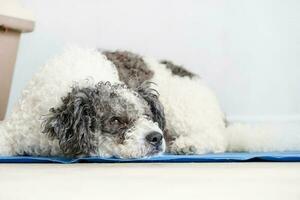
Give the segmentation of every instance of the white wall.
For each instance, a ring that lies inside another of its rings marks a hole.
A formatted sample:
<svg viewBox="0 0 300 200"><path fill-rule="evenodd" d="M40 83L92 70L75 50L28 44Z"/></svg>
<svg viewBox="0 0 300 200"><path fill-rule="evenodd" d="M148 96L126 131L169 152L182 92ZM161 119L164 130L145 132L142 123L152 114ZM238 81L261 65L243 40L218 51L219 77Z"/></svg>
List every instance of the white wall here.
<svg viewBox="0 0 300 200"><path fill-rule="evenodd" d="M63 0L49 0L45 1L33 0L22 0L24 6L32 10L36 16L36 29L34 33L23 35L18 58L16 66L9 106L10 110L26 83L43 63L48 59L59 52L65 44L76 43L84 46L99 47L105 49L126 49L160 58L168 58L200 74L217 93L224 111L233 118L258 119L275 119L300 120L300 0L251 0L246 1L238 0L147 0Z"/></svg>

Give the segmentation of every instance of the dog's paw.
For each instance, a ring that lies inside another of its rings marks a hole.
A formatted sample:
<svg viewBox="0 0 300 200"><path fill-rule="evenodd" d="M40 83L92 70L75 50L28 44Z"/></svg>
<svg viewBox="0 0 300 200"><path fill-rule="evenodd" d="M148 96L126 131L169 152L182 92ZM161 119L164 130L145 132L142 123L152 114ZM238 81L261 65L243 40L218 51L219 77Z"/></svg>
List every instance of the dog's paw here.
<svg viewBox="0 0 300 200"><path fill-rule="evenodd" d="M203 154L208 152L201 148L201 145L195 143L195 140L190 139L192 138L184 137L180 137L173 140L173 141L169 143L167 150L167 152L171 154L182 155Z"/></svg>
<svg viewBox="0 0 300 200"><path fill-rule="evenodd" d="M189 146L179 147L174 148L170 148L170 152L168 153L179 155L188 155L197 154L197 150L195 146L193 145Z"/></svg>

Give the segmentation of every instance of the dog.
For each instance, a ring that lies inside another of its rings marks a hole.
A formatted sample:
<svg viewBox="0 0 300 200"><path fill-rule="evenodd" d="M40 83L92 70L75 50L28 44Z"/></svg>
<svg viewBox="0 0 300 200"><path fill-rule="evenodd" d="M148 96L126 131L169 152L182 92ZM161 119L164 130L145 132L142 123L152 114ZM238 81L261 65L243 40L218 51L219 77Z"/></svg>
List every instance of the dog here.
<svg viewBox="0 0 300 200"><path fill-rule="evenodd" d="M68 49L62 54L49 61L29 82L27 86L23 91L20 99L13 109L11 116L0 124L0 155L62 156L71 157L93 156L127 158L139 158L152 156L166 152L172 154L194 154L217 153L228 151L277 151L296 150L300 149L299 135L284 143L279 136L267 131L238 124L232 125L228 124L213 91L209 89L199 76L183 67L166 60L159 61L126 51L103 51L74 47Z"/></svg>

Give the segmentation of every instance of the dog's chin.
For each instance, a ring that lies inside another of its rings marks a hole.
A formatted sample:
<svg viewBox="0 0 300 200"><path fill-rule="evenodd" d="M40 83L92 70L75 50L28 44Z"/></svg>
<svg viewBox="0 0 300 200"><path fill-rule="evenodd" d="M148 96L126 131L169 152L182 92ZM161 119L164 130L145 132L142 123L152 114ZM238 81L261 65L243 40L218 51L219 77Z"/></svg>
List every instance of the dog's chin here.
<svg viewBox="0 0 300 200"><path fill-rule="evenodd" d="M163 141L161 145L157 146L153 146L148 144L142 144L146 146L142 146L139 148L135 148L135 151L130 150L130 149L125 147L124 149L128 150L126 151L119 151L112 154L114 156L112 157L123 159L137 159L148 158L154 156L160 155L164 153L166 149L166 145L164 141Z"/></svg>
<svg viewBox="0 0 300 200"><path fill-rule="evenodd" d="M149 157L163 154L165 150L165 145L163 144L161 145L156 147L152 147L148 153L145 157Z"/></svg>
<svg viewBox="0 0 300 200"><path fill-rule="evenodd" d="M114 155L113 157L121 159L138 159L149 158L153 156L157 156L163 154L164 152L164 150L160 149L152 149L149 151L145 154L145 153L141 155L142 154L136 155Z"/></svg>
<svg viewBox="0 0 300 200"><path fill-rule="evenodd" d="M159 150L153 150L149 152L145 157L150 157L159 155L163 154L163 151Z"/></svg>

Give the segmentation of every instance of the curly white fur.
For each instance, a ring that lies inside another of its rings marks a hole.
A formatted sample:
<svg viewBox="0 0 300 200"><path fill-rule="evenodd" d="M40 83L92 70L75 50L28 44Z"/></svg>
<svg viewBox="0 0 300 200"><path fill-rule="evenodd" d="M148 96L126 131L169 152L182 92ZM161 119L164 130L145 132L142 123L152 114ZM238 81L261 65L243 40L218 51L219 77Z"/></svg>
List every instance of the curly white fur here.
<svg viewBox="0 0 300 200"><path fill-rule="evenodd" d="M26 153L33 155L61 155L57 140L50 140L46 135L41 133L41 117L48 113L49 109L59 104L62 96L64 96L75 82L84 85L90 85L94 82L103 81L118 82L118 75L114 66L105 57L95 50L73 47L68 49L61 55L56 57L46 64L31 80L23 91L20 100L14 108L10 117L2 125L0 131L0 155L13 155Z"/></svg>
<svg viewBox="0 0 300 200"><path fill-rule="evenodd" d="M171 71L164 66L153 59L147 58L143 58L146 62L155 73L152 81L156 83L160 94L160 99L165 109L167 124L167 128L173 137L179 137L171 145L168 150L172 153L191 153L200 154L210 152L225 152L227 144L224 134L225 127L224 120L224 116L220 108L215 96L209 88L198 78L181 77L172 75Z"/></svg>

